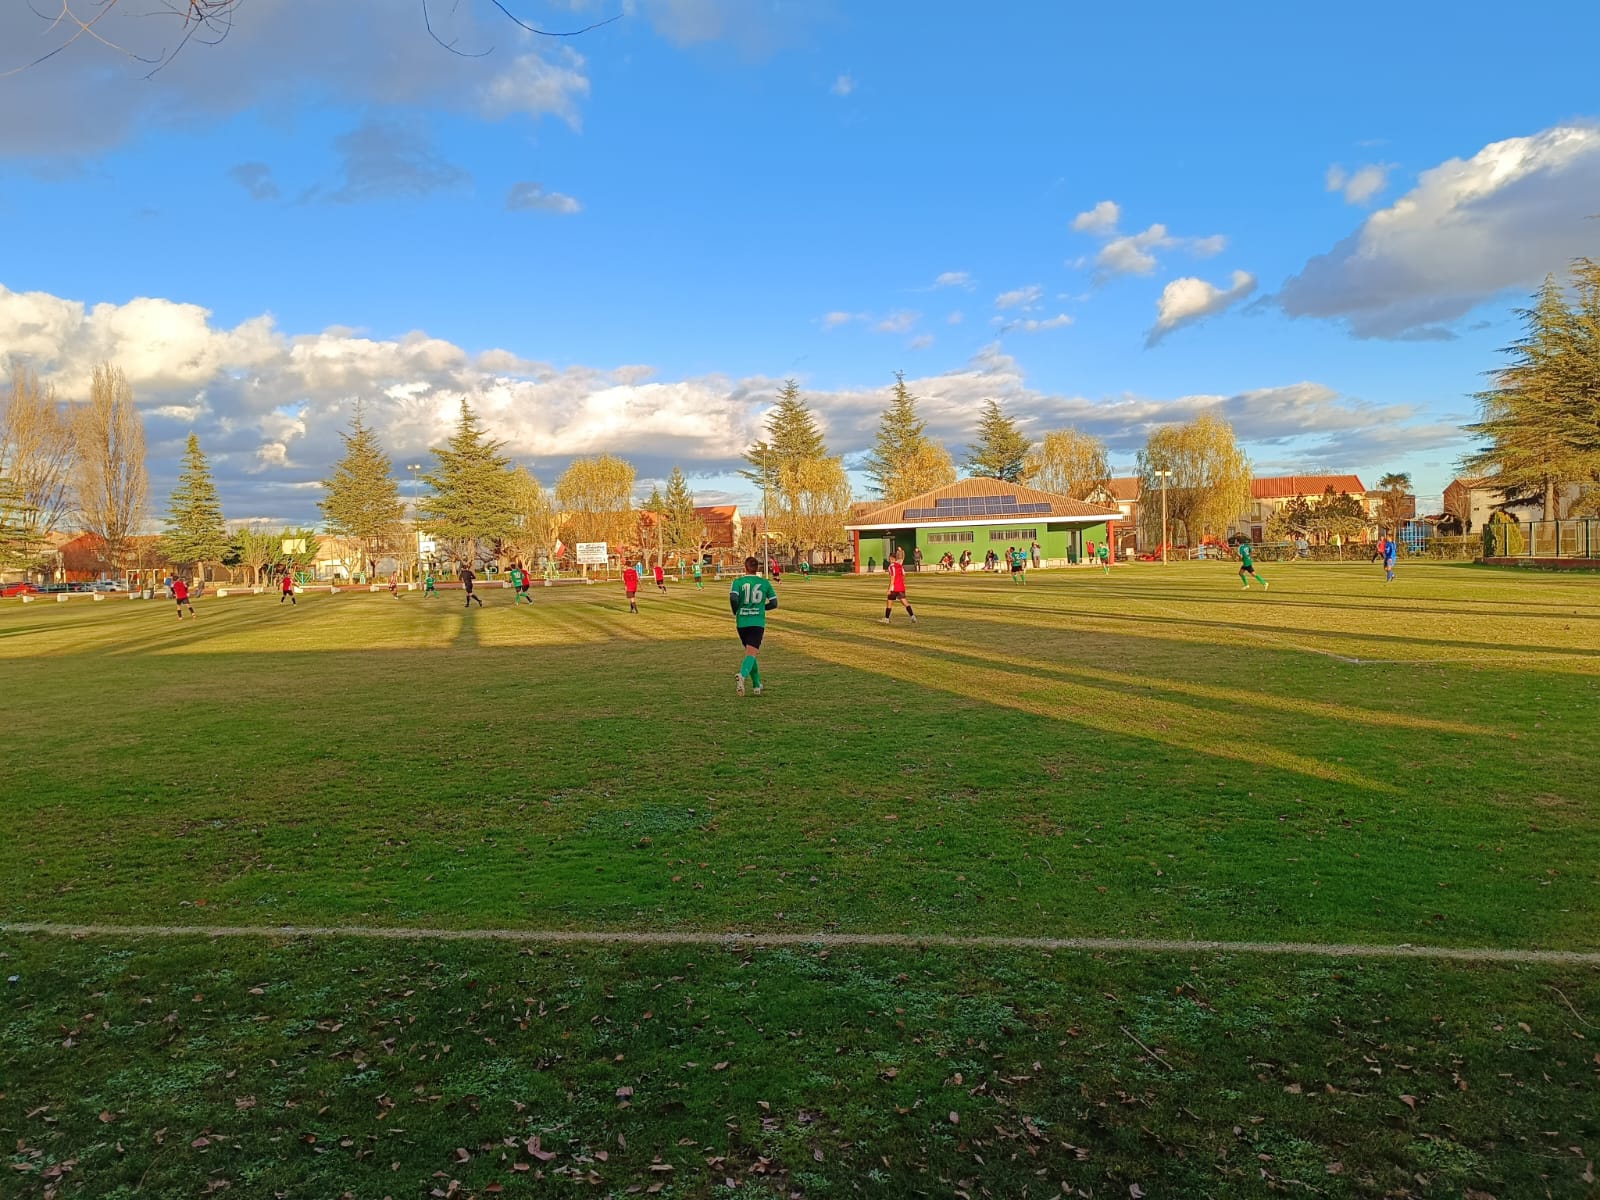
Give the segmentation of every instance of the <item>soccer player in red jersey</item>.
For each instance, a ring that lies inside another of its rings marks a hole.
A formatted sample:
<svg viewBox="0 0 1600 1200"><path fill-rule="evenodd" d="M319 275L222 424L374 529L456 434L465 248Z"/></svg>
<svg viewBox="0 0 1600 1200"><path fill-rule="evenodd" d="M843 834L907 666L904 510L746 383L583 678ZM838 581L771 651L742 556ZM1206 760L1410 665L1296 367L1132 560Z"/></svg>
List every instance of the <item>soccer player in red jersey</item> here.
<svg viewBox="0 0 1600 1200"><path fill-rule="evenodd" d="M906 586L904 568L904 551L897 548L888 564L890 583L886 601L885 614L882 621L886 624L890 623L894 603L900 603L913 624L917 619L910 604L906 599Z"/></svg>
<svg viewBox="0 0 1600 1200"><path fill-rule="evenodd" d="M284 600L288 600L292 606L297 606L297 601L294 592L294 584L292 575L286 572L282 577L281 586L280 605Z"/></svg>
<svg viewBox="0 0 1600 1200"><path fill-rule="evenodd" d="M196 612L189 598L189 589L187 583L181 578L175 578L172 584L172 595L176 602L178 619L182 620L183 610L186 606L191 617L197 617Z"/></svg>
<svg viewBox="0 0 1600 1200"><path fill-rule="evenodd" d="M630 612L637 613L637 591L640 583L639 574L635 567L630 565L623 568L623 581L629 605Z"/></svg>
<svg viewBox="0 0 1600 1200"><path fill-rule="evenodd" d="M659 591L666 592L666 588L664 580L664 571L662 565L658 562L654 567L654 581Z"/></svg>

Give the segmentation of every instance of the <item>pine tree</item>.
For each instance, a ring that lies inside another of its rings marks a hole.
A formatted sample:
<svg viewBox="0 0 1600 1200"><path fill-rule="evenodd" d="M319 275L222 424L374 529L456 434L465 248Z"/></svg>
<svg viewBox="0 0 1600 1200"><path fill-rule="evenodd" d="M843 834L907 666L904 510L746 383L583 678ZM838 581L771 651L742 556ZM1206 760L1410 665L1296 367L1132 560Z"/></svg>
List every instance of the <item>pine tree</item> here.
<svg viewBox="0 0 1600 1200"><path fill-rule="evenodd" d="M1020 430L1014 420L1006 415L996 400L988 399L984 404L978 427L978 439L969 449L964 465L975 475L1011 482L1019 482L1032 443Z"/></svg>
<svg viewBox="0 0 1600 1200"><path fill-rule="evenodd" d="M1584 326L1553 274L1545 279L1530 308L1518 311L1525 324L1525 334L1505 350L1513 361L1492 373L1493 386L1477 394L1482 419L1466 428L1487 443L1465 461L1470 470L1492 474L1508 500L1541 498L1544 520L1559 519L1559 486L1594 470L1594 460L1581 416L1586 391L1591 397L1600 380L1587 378Z"/></svg>
<svg viewBox="0 0 1600 1200"><path fill-rule="evenodd" d="M864 468L879 495L890 503L955 481L955 469L947 452L926 436L926 422L917 415L915 398L906 386L903 372L897 372L889 403L881 417L873 449L865 461Z"/></svg>
<svg viewBox="0 0 1600 1200"><path fill-rule="evenodd" d="M421 477L432 491L419 506L419 517L425 529L474 566L479 560L479 548L511 534L516 525L516 506L509 459L499 453L503 443L488 438L467 401L462 399L457 429L446 447L431 450L437 461L435 469Z"/></svg>
<svg viewBox="0 0 1600 1200"><path fill-rule="evenodd" d="M396 546L401 537L404 504L400 497L398 482L392 477L392 462L379 443L375 431L364 424L362 404L358 401L349 432L340 434L345 449L330 478L322 482L327 495L319 503L329 532L354 540L360 548L365 571L367 562Z"/></svg>
<svg viewBox="0 0 1600 1200"><path fill-rule="evenodd" d="M223 517L220 501L206 457L200 447L197 436L190 433L184 455L184 468L170 497L162 550L171 563L193 566L198 577L204 578L204 565L210 561L220 562L229 554L230 540Z"/></svg>
<svg viewBox="0 0 1600 1200"><path fill-rule="evenodd" d="M749 468L740 472L741 476L771 492L778 488L780 475L784 468L811 459L827 457L827 451L824 439L815 417L800 394L796 381L788 378L780 391L776 405L766 418L766 437L755 442L745 454Z"/></svg>
<svg viewBox="0 0 1600 1200"><path fill-rule="evenodd" d="M664 509L667 541L670 548L680 553L691 550L698 553L701 525L695 511L694 499L681 468L675 466L672 471L664 498Z"/></svg>

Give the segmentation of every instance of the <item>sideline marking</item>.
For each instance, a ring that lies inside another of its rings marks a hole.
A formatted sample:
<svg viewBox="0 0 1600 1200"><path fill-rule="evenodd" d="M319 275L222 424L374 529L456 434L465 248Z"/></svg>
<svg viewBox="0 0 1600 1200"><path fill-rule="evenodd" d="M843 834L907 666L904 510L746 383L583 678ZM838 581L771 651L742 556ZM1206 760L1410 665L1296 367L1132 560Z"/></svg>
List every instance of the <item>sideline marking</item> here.
<svg viewBox="0 0 1600 1200"><path fill-rule="evenodd" d="M1600 966L1600 951L1545 950L1391 944L1266 942L1088 937L1049 937L875 933L829 933L584 930L452 929L408 927L336 926L215 926L76 924L43 922L0 923L0 934L36 934L77 938L134 937L372 938L405 941L492 941L529 944L629 944L655 946L806 946L896 948L936 947L949 949L1169 953L1217 953L1297 956L1414 959L1450 961Z"/></svg>

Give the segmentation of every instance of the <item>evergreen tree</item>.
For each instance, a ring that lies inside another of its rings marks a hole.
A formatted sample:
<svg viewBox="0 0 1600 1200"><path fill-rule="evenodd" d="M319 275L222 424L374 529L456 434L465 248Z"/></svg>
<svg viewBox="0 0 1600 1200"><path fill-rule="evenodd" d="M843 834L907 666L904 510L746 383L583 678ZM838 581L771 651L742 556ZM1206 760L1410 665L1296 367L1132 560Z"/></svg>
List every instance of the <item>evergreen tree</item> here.
<svg viewBox="0 0 1600 1200"><path fill-rule="evenodd" d="M190 433L184 455L184 468L170 497L163 538L163 552L173 564L194 566L197 575L204 579L204 564L212 561L221 562L228 554L231 541L224 521L219 497L207 461L195 434Z"/></svg>
<svg viewBox="0 0 1600 1200"><path fill-rule="evenodd" d="M364 424L362 404L358 400L349 432L341 434L345 453L335 465L332 476L322 482L326 495L319 503L328 531L356 542L362 553L362 567L399 543L403 529L404 502L400 499L398 482L392 476L392 462L379 443L375 431Z"/></svg>
<svg viewBox="0 0 1600 1200"><path fill-rule="evenodd" d="M1544 519L1559 519L1559 485L1594 473L1600 438L1594 431L1595 390L1600 387L1600 357L1592 357L1593 338L1552 274L1545 279L1530 308L1518 311L1525 324L1525 334L1505 350L1512 362L1492 373L1493 386L1477 394L1481 419L1465 428L1483 438L1486 443L1466 460L1467 469L1495 476L1508 501L1541 498ZM1584 273L1580 264L1579 287L1582 293Z"/></svg>
<svg viewBox="0 0 1600 1200"><path fill-rule="evenodd" d="M0 461L0 568L13 568L23 566L29 559L33 544L23 514L24 500L21 488L4 473L5 463Z"/></svg>
<svg viewBox="0 0 1600 1200"><path fill-rule="evenodd" d="M766 418L766 437L755 442L744 455L749 467L739 474L768 491L777 491L782 470L805 460L827 457L825 442L814 415L801 396L795 379L787 379L780 391L776 405Z"/></svg>
<svg viewBox="0 0 1600 1200"><path fill-rule="evenodd" d="M664 513L666 521L666 535L669 548L681 553L687 551L699 552L701 524L695 512L694 498L681 468L675 466L672 471L664 498Z"/></svg>
<svg viewBox="0 0 1600 1200"><path fill-rule="evenodd" d="M978 427L978 440L969 448L965 466L975 475L994 478L1009 482L1019 482L1032 442L1020 432L1015 421L1004 413L997 401L990 399L985 401Z"/></svg>
<svg viewBox="0 0 1600 1200"><path fill-rule="evenodd" d="M926 435L926 422L917 415L915 398L906 386L903 372L897 372L888 407L881 416L873 449L865 460L864 469L880 496L891 503L952 482L955 478L954 464L945 450Z"/></svg>
<svg viewBox="0 0 1600 1200"><path fill-rule="evenodd" d="M418 507L422 526L471 564L478 563L480 545L491 545L512 533L516 525L516 502L509 458L499 453L503 443L489 439L466 400L462 399L457 429L447 447L432 449L438 465L422 478L432 491Z"/></svg>

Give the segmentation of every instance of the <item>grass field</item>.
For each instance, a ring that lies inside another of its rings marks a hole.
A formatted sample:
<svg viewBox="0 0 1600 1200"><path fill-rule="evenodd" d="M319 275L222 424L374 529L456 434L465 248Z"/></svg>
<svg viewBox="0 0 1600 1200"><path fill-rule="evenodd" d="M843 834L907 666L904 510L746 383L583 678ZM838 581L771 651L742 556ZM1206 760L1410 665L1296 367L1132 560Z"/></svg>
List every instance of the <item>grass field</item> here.
<svg viewBox="0 0 1600 1200"><path fill-rule="evenodd" d="M920 624L881 626L881 580L786 580L762 658L767 694L738 700L731 681L740 656L722 588L677 584L630 616L617 585L539 589L531 608L489 591L485 611L411 594L205 599L193 623L152 601L2 607L0 922L741 934L726 945L642 945L273 935L261 939L0 933L7 1016L0 1053L0 1135L16 1149L0 1195L597 1195L1080 1195L1591 1196L1600 1144L1600 634L1600 587L1592 578L1409 564L1392 587L1363 565L1268 565L1271 592L1242 592L1226 565L1036 574L1023 589L1000 577L911 577ZM1511 963L1266 953L918 944L933 935L1337 943L1590 952L1586 961ZM762 934L901 934L906 946L759 945Z"/></svg>

